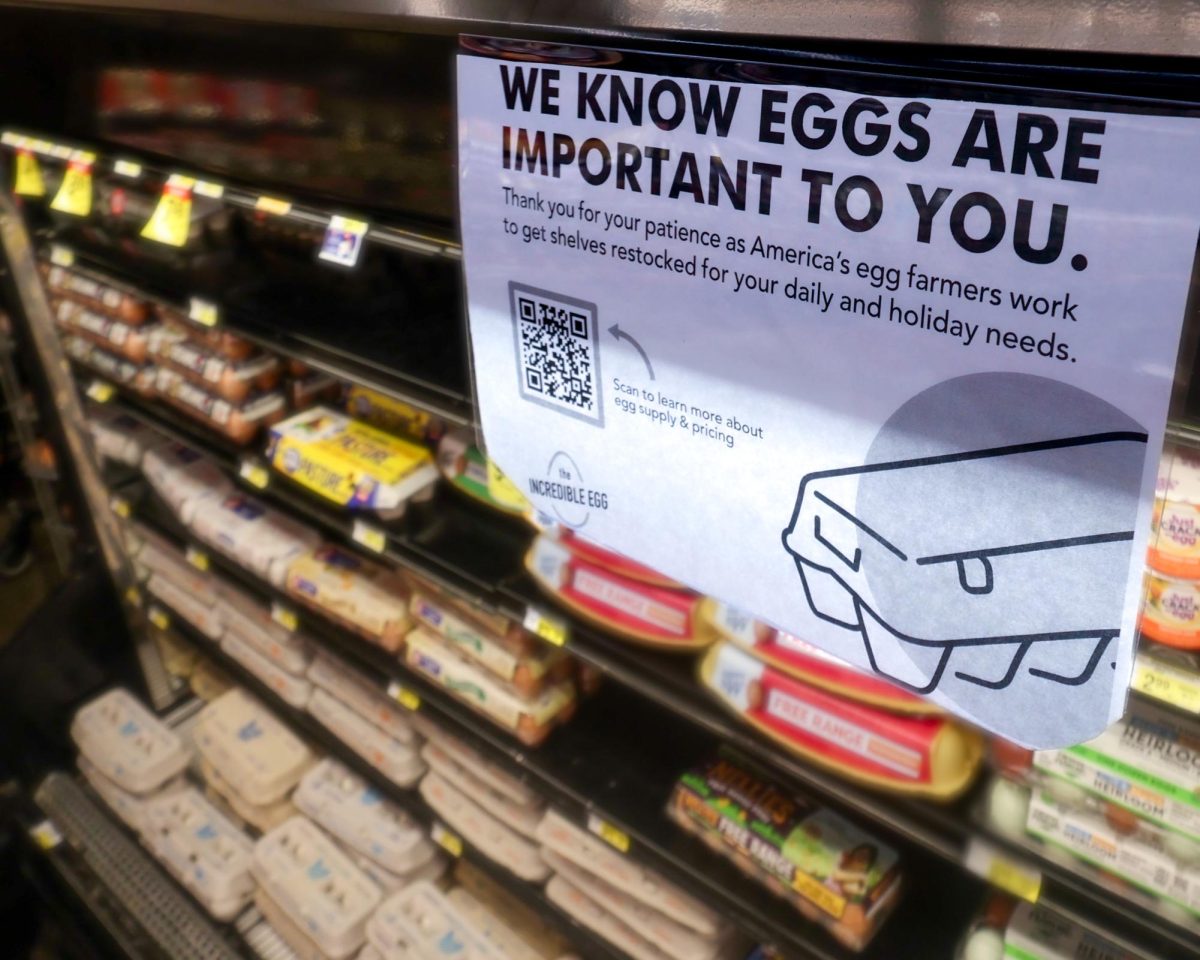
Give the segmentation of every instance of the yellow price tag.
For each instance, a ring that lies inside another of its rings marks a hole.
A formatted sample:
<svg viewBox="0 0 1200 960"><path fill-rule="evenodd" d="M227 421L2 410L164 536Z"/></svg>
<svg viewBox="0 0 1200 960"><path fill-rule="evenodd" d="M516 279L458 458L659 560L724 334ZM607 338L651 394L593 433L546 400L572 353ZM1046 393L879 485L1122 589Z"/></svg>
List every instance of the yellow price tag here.
<svg viewBox="0 0 1200 960"><path fill-rule="evenodd" d="M291 608L275 600L271 606L271 618L273 622L290 632L295 632L299 625L297 613Z"/></svg>
<svg viewBox="0 0 1200 960"><path fill-rule="evenodd" d="M114 514L123 519L129 518L131 514L131 508L130 504L125 498L115 495L110 498L110 508Z"/></svg>
<svg viewBox="0 0 1200 960"><path fill-rule="evenodd" d="M386 536L381 530L360 520L355 520L352 529L352 540L377 553L383 553L386 547Z"/></svg>
<svg viewBox="0 0 1200 960"><path fill-rule="evenodd" d="M62 267L69 267L73 265L75 261L74 253L71 249L58 244L53 244L50 249L50 259L52 264Z"/></svg>
<svg viewBox="0 0 1200 960"><path fill-rule="evenodd" d="M418 695L400 685L394 681L389 683L386 691L388 696L413 712L419 709L421 701Z"/></svg>
<svg viewBox="0 0 1200 960"><path fill-rule="evenodd" d="M30 836L41 850L46 851L52 850L62 842L63 836L55 825L48 819L41 822L30 829Z"/></svg>
<svg viewBox="0 0 1200 960"><path fill-rule="evenodd" d="M1042 875L1038 869L1006 854L979 837L972 837L968 844L965 857L965 865L968 870L1000 889L1035 904L1040 894Z"/></svg>
<svg viewBox="0 0 1200 960"><path fill-rule="evenodd" d="M62 181L56 194L51 203L52 209L75 216L84 217L91 213L93 192L92 171L94 156L90 154L75 154L68 162Z"/></svg>
<svg viewBox="0 0 1200 960"><path fill-rule="evenodd" d="M271 214L277 216L286 216L290 211L292 206L290 202L277 198L266 196L261 196L257 198L255 206L256 211Z"/></svg>
<svg viewBox="0 0 1200 960"><path fill-rule="evenodd" d="M186 550L185 555L188 563L197 569L203 572L208 572L210 563L207 553L193 546L189 545Z"/></svg>
<svg viewBox="0 0 1200 960"><path fill-rule="evenodd" d="M212 302L195 297L191 297L189 301L189 319L203 326L214 327L219 323L219 307Z"/></svg>
<svg viewBox="0 0 1200 960"><path fill-rule="evenodd" d="M141 165L133 161L122 159L117 159L114 163L113 170L115 175L131 179L139 179L142 173L142 169Z"/></svg>
<svg viewBox="0 0 1200 960"><path fill-rule="evenodd" d="M153 604L147 612L147 616L150 622L157 628L164 631L170 627L170 619L167 613L161 608Z"/></svg>
<svg viewBox="0 0 1200 960"><path fill-rule="evenodd" d="M130 586L125 593L126 600L134 607L139 608L142 606L142 599L140 591L134 586Z"/></svg>
<svg viewBox="0 0 1200 960"><path fill-rule="evenodd" d="M603 819L593 814L589 814L587 824L589 831L600 837L611 846L623 853L628 853L631 845L631 841L628 835Z"/></svg>
<svg viewBox="0 0 1200 960"><path fill-rule="evenodd" d="M258 489L264 489L269 485L270 474L267 468L257 461L247 459L241 461L239 465L239 476L249 484Z"/></svg>
<svg viewBox="0 0 1200 960"><path fill-rule="evenodd" d="M461 857L463 850L462 840L455 834L439 823L434 822L431 831L433 841L455 857Z"/></svg>
<svg viewBox="0 0 1200 960"><path fill-rule="evenodd" d="M29 149L21 149L16 152L15 165L15 172L14 193L21 196L40 197L45 195L45 187L39 164L34 154Z"/></svg>
<svg viewBox="0 0 1200 960"><path fill-rule="evenodd" d="M566 645L568 638L568 624L560 618L548 614L533 606L527 608L523 623L524 627L552 645L561 647Z"/></svg>
<svg viewBox="0 0 1200 960"><path fill-rule="evenodd" d="M1165 703L1190 713L1200 714L1200 677L1143 655L1137 655L1131 687L1145 696Z"/></svg>
<svg viewBox="0 0 1200 960"><path fill-rule="evenodd" d="M194 179L172 174L164 185L160 198L150 218L141 231L141 237L180 248L186 244L189 235Z"/></svg>
<svg viewBox="0 0 1200 960"><path fill-rule="evenodd" d="M97 403L108 403L114 396L116 391L112 384L102 380L96 379L91 382L87 388L86 393L87 397Z"/></svg>

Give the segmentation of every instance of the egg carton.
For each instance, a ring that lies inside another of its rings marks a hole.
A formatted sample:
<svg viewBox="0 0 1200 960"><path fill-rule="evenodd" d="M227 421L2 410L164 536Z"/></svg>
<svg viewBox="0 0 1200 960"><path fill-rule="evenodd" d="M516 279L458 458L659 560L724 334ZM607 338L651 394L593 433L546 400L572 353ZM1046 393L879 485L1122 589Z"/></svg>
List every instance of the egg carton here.
<svg viewBox="0 0 1200 960"><path fill-rule="evenodd" d="M207 659L202 658L198 661L189 678L189 687L194 695L205 702L211 702L219 698L233 688L234 683L227 673Z"/></svg>
<svg viewBox="0 0 1200 960"><path fill-rule="evenodd" d="M134 555L136 565L146 572L140 579L146 580L157 574L193 596L195 600L211 607L217 605L219 599L215 578L189 563L183 551L174 543L145 526L134 523L131 528L140 543Z"/></svg>
<svg viewBox="0 0 1200 960"><path fill-rule="evenodd" d="M344 849L354 862L380 889L385 896L404 888L415 882L426 880L433 882L439 881L445 874L448 862L445 856L437 853L421 866L406 874L399 874L386 870L375 861L343 845Z"/></svg>
<svg viewBox="0 0 1200 960"><path fill-rule="evenodd" d="M546 814L537 831L537 838L545 847L586 871L599 877L641 903L659 911L677 922L708 938L719 937L724 927L718 914L654 872L621 853L591 833L572 823L552 808Z"/></svg>
<svg viewBox="0 0 1200 960"><path fill-rule="evenodd" d="M316 759L308 747L265 707L240 688L234 688L205 707L198 717L194 737L197 750L226 780L236 784L239 795L249 803L264 806L281 800L295 785Z"/></svg>
<svg viewBox="0 0 1200 960"><path fill-rule="evenodd" d="M563 877L556 874L546 886L547 899L594 933L623 951L634 960L673 960L668 954L638 934L605 907L590 897Z"/></svg>
<svg viewBox="0 0 1200 960"><path fill-rule="evenodd" d="M517 804L504 794L493 789L475 774L474 770L456 761L440 745L428 743L423 747L421 755L430 768L446 780L449 784L510 828L530 839L535 838L538 826L544 813L545 804L541 801L531 805Z"/></svg>
<svg viewBox="0 0 1200 960"><path fill-rule="evenodd" d="M320 539L316 532L244 495L232 494L222 498L206 500L198 504L190 524L198 537L239 564L278 587L283 587L290 562L317 546Z"/></svg>
<svg viewBox="0 0 1200 960"><path fill-rule="evenodd" d="M80 772L91 788L124 823L136 832L141 832L144 827L144 813L146 803L154 797L182 789L185 784L182 777L176 777L166 783L149 795L139 796L123 789L102 773L84 755L79 755L76 760Z"/></svg>
<svg viewBox="0 0 1200 960"><path fill-rule="evenodd" d="M263 806L248 803L238 792L234 784L221 775L208 761L200 758L200 773L208 787L229 809L234 816L261 833L268 832L292 817L296 815L296 808L291 800L285 799Z"/></svg>
<svg viewBox="0 0 1200 960"><path fill-rule="evenodd" d="M311 661L310 643L302 634L288 630L273 620L270 609L244 591L223 580L217 580L216 589L224 610L226 633L235 633L243 640L282 669L298 676L304 675Z"/></svg>
<svg viewBox="0 0 1200 960"><path fill-rule="evenodd" d="M464 920L488 945L498 960L526 960L534 955L534 950L509 926L465 889L458 887L449 891L446 896L451 906Z"/></svg>
<svg viewBox="0 0 1200 960"><path fill-rule="evenodd" d="M145 805L143 842L166 867L218 920L230 920L249 903L255 885L251 870L253 846L248 837L224 816L193 786L152 800Z"/></svg>
<svg viewBox="0 0 1200 960"><path fill-rule="evenodd" d="M288 920L302 928L322 953L335 960L351 956L364 943L367 920L382 901L381 891L338 847L332 839L305 817L296 816L261 838L254 849L254 873L262 889Z"/></svg>
<svg viewBox="0 0 1200 960"><path fill-rule="evenodd" d="M540 882L548 876L550 871L540 856L538 847L504 824L452 786L436 772L431 772L421 781L420 794L445 823L481 852L522 879L532 882Z"/></svg>
<svg viewBox="0 0 1200 960"><path fill-rule="evenodd" d="M308 671L308 678L316 685L326 690L344 704L377 726L393 738L405 744L412 744L416 738L413 721L408 712L387 697L374 682L342 661L323 653L316 657Z"/></svg>
<svg viewBox="0 0 1200 960"><path fill-rule="evenodd" d="M169 442L147 449L142 461L142 471L150 484L184 524L190 525L199 505L219 502L233 491L233 484L214 464L204 459L202 455L179 443Z"/></svg>
<svg viewBox="0 0 1200 960"><path fill-rule="evenodd" d="M150 577L147 588L154 596L211 640L219 640L223 633L224 627L220 608L205 603L203 597L191 594L161 574L155 573Z"/></svg>
<svg viewBox="0 0 1200 960"><path fill-rule="evenodd" d="M642 938L655 945L665 954L676 960L732 960L739 955L731 937L731 931L724 927L717 937L705 937L630 896L617 888L551 850L547 849L541 853L551 869L592 900L603 905L614 916Z"/></svg>
<svg viewBox="0 0 1200 960"><path fill-rule="evenodd" d="M404 811L385 799L363 779L336 760L328 757L310 770L301 781L293 796L293 801L299 810L357 853L368 857L393 874L407 874L421 867L434 857L436 850L423 831Z"/></svg>
<svg viewBox="0 0 1200 960"><path fill-rule="evenodd" d="M405 956L418 958L457 957L472 960L498 960L502 957L451 903L445 894L430 882L418 882L389 897L380 907L367 925L367 940L388 960Z"/></svg>
<svg viewBox="0 0 1200 960"><path fill-rule="evenodd" d="M426 770L416 749L393 738L323 689L315 689L310 699L308 709L312 716L328 729L353 751L370 763L392 782L404 788L412 787Z"/></svg>
<svg viewBox="0 0 1200 960"><path fill-rule="evenodd" d="M86 422L99 456L135 468L139 467L148 447L161 440L161 436L136 418L111 407L92 405L87 408Z"/></svg>
<svg viewBox="0 0 1200 960"><path fill-rule="evenodd" d="M125 689L116 688L94 699L76 712L70 731L72 739L84 757L102 774L123 790L134 794L143 795L155 790L182 772L188 764L189 754L182 740Z"/></svg>
<svg viewBox="0 0 1200 960"><path fill-rule="evenodd" d="M305 709L312 692L312 686L309 681L282 668L249 643L236 631L227 631L221 641L222 650L257 677L289 705L297 709Z"/></svg>
<svg viewBox="0 0 1200 960"><path fill-rule="evenodd" d="M419 733L426 739L435 744L450 758L461 766L469 769L473 776L517 805L528 807L544 804L542 798L533 788L448 733L425 717L414 714L413 723Z"/></svg>

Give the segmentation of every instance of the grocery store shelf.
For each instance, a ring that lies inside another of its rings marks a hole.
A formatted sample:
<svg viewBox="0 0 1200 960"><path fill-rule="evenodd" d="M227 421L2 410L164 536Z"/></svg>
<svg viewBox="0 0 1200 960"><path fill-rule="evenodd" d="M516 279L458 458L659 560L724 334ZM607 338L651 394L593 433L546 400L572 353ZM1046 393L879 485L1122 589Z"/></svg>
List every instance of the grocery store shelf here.
<svg viewBox="0 0 1200 960"><path fill-rule="evenodd" d="M686 743L701 735L712 751L721 742L768 768L780 781L961 870L971 838L982 837L1021 860L1034 859L1042 876L1041 903L1095 925L1103 917L1110 939L1132 945L1147 959L1200 955L1195 933L1111 892L1099 879L1012 841L990 829L978 815L983 783L952 804L937 804L869 791L780 751L778 746L729 714L695 681L692 660L638 649L552 607L527 576L521 562L531 534L502 517L494 517L448 491L436 503L415 508L401 522L379 526L386 539L385 558L430 579L459 596L522 622L529 607L551 610L567 624L567 649L634 695L619 708L640 718L644 728L665 731L656 741ZM274 472L261 497L316 525L324 534L370 555L353 537L354 520L349 513L322 502ZM181 418L123 395L128 410L185 441L200 446L227 469L236 473L239 453ZM402 665L334 627L322 635L373 670L380 681L402 678ZM623 809L621 803L644 787L616 792L602 814L653 851L662 843L648 823L639 829L637 811ZM537 770L538 753L526 751L500 737L503 746L488 751L524 768L553 791L556 774ZM582 816L600 801L594 784L571 781L561 789ZM630 740L609 756L624 763L638 738L635 727ZM679 877L667 850L662 861L651 864ZM468 717L458 725L478 731L483 725ZM555 736L568 739L576 721ZM575 759L572 777L580 777L581 761ZM597 763L596 779L611 768ZM439 702L437 691L426 691L434 704ZM655 802L664 803L670 787ZM578 746L564 751L567 760Z"/></svg>

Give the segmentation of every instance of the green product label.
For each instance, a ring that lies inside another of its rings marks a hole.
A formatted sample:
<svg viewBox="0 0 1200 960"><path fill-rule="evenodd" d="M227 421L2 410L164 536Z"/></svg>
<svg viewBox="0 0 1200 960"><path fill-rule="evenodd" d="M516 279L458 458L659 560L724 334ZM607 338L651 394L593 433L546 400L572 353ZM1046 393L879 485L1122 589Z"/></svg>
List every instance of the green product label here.
<svg viewBox="0 0 1200 960"><path fill-rule="evenodd" d="M1200 797L1191 792L1130 764L1117 759L1086 745L1077 745L1067 751L1141 785L1159 791L1177 802L1200 810Z"/></svg>

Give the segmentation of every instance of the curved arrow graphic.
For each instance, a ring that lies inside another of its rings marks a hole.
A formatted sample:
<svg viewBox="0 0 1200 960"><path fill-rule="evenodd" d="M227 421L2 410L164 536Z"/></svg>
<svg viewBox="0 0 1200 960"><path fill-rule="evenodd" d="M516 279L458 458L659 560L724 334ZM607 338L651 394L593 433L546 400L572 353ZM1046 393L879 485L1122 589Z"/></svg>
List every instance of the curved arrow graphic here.
<svg viewBox="0 0 1200 960"><path fill-rule="evenodd" d="M619 324L615 324L608 328L608 332L617 340L624 339L628 341L638 352L641 356L646 366L651 380L655 380L655 374L650 360L645 350L636 339L626 332L620 329Z"/></svg>

